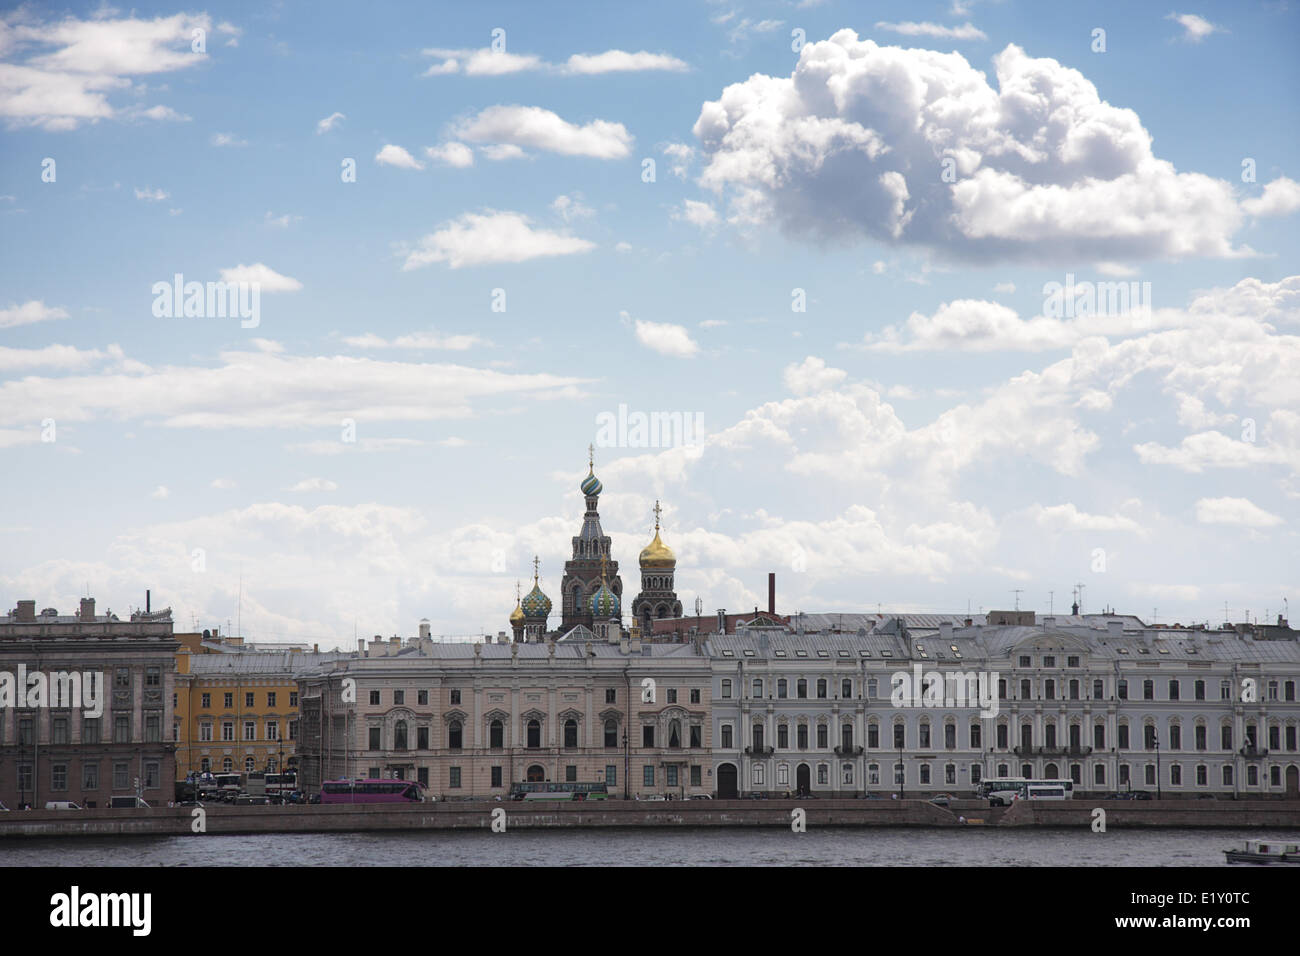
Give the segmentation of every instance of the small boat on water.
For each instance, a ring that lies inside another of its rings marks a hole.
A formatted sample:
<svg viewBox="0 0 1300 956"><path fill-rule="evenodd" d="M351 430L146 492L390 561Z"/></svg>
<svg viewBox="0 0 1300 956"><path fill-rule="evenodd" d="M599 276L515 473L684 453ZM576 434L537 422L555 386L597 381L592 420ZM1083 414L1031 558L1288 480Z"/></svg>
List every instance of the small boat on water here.
<svg viewBox="0 0 1300 956"><path fill-rule="evenodd" d="M1300 844L1265 840L1246 840L1242 849L1229 849L1224 851L1228 863L1281 863L1300 864Z"/></svg>

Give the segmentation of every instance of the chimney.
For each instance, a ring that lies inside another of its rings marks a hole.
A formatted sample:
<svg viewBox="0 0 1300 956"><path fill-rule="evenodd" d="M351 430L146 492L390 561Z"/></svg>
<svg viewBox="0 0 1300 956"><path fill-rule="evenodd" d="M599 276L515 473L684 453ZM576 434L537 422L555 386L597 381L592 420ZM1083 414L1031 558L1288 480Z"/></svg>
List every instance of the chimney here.
<svg viewBox="0 0 1300 956"><path fill-rule="evenodd" d="M357 652L359 656L365 656L365 640L358 638L357 641Z"/></svg>
<svg viewBox="0 0 1300 956"><path fill-rule="evenodd" d="M18 622L27 623L31 623L35 621L35 600L19 600L17 603L17 613L16 617Z"/></svg>
<svg viewBox="0 0 1300 956"><path fill-rule="evenodd" d="M953 634L953 625L951 621L940 622L939 629L940 638L945 641L951 641Z"/></svg>
<svg viewBox="0 0 1300 956"><path fill-rule="evenodd" d="M775 572L770 572L768 578L768 613L775 616L775 576Z"/></svg>
<svg viewBox="0 0 1300 956"><path fill-rule="evenodd" d="M431 638L431 626L428 619L421 619L419 626L419 636L422 638Z"/></svg>
<svg viewBox="0 0 1300 956"><path fill-rule="evenodd" d="M93 622L95 618L95 599L91 598L82 598L80 602L80 610L79 619L83 622Z"/></svg>
<svg viewBox="0 0 1300 956"><path fill-rule="evenodd" d="M498 637L497 644L504 644L508 643L506 631L502 630L498 632ZM426 625L422 625L422 627L427 627L427 623Z"/></svg>
<svg viewBox="0 0 1300 956"><path fill-rule="evenodd" d="M726 622L726 613L725 609L721 608L717 610L717 632L724 635L727 631Z"/></svg>
<svg viewBox="0 0 1300 956"><path fill-rule="evenodd" d="M151 593L148 588L146 591L146 614L151 613Z"/></svg>

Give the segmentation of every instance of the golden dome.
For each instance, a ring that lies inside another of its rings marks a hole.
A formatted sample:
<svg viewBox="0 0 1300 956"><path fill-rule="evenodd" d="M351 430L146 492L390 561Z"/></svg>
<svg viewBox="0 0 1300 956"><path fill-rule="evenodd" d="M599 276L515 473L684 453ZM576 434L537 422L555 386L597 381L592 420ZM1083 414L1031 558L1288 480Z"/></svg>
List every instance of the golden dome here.
<svg viewBox="0 0 1300 956"><path fill-rule="evenodd" d="M512 627L521 627L525 622L526 616L521 606L519 581L516 584L517 600L516 607L509 617L509 621Z"/></svg>
<svg viewBox="0 0 1300 956"><path fill-rule="evenodd" d="M639 562L641 567L660 568L674 567L676 561L674 552L662 542L659 532L656 528L655 536L652 542L640 552Z"/></svg>

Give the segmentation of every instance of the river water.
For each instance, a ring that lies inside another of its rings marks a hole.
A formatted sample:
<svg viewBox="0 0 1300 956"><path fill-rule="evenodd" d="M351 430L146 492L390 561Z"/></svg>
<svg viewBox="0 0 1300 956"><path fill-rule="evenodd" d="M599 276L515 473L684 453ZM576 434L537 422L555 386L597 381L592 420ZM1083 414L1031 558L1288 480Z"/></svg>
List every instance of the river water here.
<svg viewBox="0 0 1300 956"><path fill-rule="evenodd" d="M811 828L802 834L775 828L598 829L520 830L497 834L484 831L431 831L386 833L211 835L168 837L8 839L0 843L0 864L7 866L313 866L610 866L995 866L1225 866L1223 850L1248 838L1264 836L1298 843L1300 833L1285 831L1154 829L1093 833L1089 829Z"/></svg>

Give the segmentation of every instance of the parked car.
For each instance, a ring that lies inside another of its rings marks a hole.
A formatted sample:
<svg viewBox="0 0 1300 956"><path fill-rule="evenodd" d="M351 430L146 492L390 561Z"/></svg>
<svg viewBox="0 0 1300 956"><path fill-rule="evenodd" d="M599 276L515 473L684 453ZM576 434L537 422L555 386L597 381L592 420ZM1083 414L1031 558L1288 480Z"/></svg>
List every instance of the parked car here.
<svg viewBox="0 0 1300 956"><path fill-rule="evenodd" d="M261 806L269 805L269 798L264 795L251 795L246 793L242 793L234 799L234 805L244 806L257 805Z"/></svg>
<svg viewBox="0 0 1300 956"><path fill-rule="evenodd" d="M931 798L929 802L937 806L944 807L948 807L955 798L953 795L946 793L940 793Z"/></svg>
<svg viewBox="0 0 1300 956"><path fill-rule="evenodd" d="M68 801L47 801L44 808L47 810L81 810L83 808L74 802Z"/></svg>
<svg viewBox="0 0 1300 956"><path fill-rule="evenodd" d="M1153 799L1152 794L1148 791L1133 791L1134 795L1133 799L1138 800L1144 800L1149 801Z"/></svg>
<svg viewBox="0 0 1300 956"><path fill-rule="evenodd" d="M697 800L709 800L713 799L711 795L705 794L695 794L690 797L690 799Z"/></svg>

